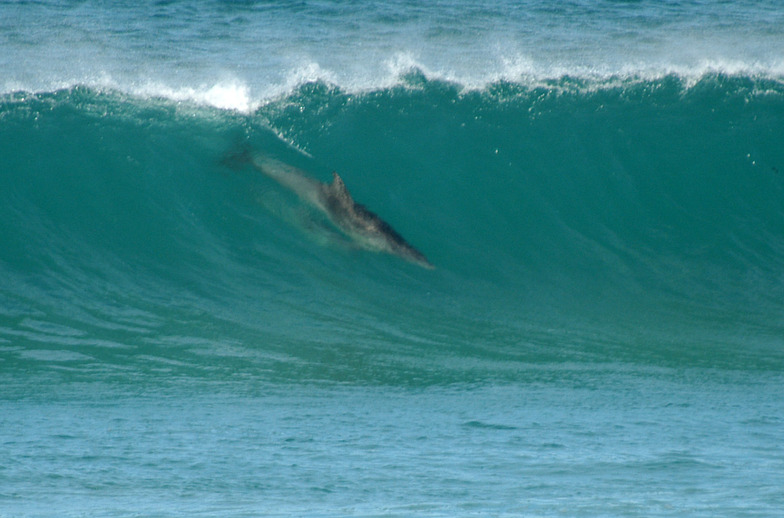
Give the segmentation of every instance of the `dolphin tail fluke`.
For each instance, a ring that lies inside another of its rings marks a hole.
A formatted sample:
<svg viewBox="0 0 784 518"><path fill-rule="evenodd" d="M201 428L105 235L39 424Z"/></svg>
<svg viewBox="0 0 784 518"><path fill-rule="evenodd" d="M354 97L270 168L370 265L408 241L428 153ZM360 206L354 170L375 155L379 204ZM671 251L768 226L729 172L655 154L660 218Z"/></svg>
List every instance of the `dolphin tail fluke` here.
<svg viewBox="0 0 784 518"><path fill-rule="evenodd" d="M247 143L242 142L224 154L220 161L221 165L236 170L241 169L252 163L254 157L250 147Z"/></svg>

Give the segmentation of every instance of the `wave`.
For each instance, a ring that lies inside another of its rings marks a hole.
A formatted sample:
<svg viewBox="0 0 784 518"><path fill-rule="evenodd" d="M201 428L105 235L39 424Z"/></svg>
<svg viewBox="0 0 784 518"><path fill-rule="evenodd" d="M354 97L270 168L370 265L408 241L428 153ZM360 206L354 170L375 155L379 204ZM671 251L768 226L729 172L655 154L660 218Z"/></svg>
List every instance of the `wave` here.
<svg viewBox="0 0 784 518"><path fill-rule="evenodd" d="M229 374L250 365L254 373L284 378L460 381L518 375L521 364L591 360L780 368L784 282L784 165L779 126L784 114L784 86L778 78L708 73L695 82L673 74L654 79L561 77L536 83L497 81L474 91L415 69L389 87L356 93L325 82L305 82L273 101L220 105L205 99L76 87L50 92L5 94L0 101L0 218L1 268L0 341L26 349L19 361L42 361L35 351L58 348L53 363L84 368L130 361L139 369ZM225 159L239 147L265 153L326 181L339 170L354 198L380 215L435 264L436 271L424 271L397 259L355 249L293 197L247 167L235 167ZM228 90L247 100L247 92Z"/></svg>

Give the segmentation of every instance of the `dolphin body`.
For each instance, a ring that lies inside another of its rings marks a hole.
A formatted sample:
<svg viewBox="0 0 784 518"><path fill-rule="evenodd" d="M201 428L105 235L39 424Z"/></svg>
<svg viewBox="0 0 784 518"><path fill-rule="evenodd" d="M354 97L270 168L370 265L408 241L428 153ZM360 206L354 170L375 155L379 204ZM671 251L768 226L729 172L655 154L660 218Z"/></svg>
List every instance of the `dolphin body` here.
<svg viewBox="0 0 784 518"><path fill-rule="evenodd" d="M412 246L386 222L362 205L355 202L348 191L341 177L334 171L332 183L325 184L309 177L297 168L268 157L256 156L251 159L252 164L258 170L294 192L305 201L323 212L336 227L363 247L369 250L386 252L397 256L428 269L435 269L424 255Z"/></svg>

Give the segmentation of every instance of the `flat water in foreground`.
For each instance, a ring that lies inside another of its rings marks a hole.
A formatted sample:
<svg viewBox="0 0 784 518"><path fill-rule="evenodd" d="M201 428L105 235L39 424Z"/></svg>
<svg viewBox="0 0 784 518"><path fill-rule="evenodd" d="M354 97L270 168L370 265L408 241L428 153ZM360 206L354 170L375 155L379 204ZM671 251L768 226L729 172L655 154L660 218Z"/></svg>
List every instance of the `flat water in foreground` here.
<svg viewBox="0 0 784 518"><path fill-rule="evenodd" d="M550 368L550 381L504 385L411 389L379 387L264 386L237 395L235 384L193 386L190 393L177 383L131 396L126 388L101 384L62 386L58 392L1 400L0 454L3 513L9 516L49 516L54 508L59 516L102 516L202 514L228 516L462 516L466 515L773 516L784 503L780 490L784 481L784 426L780 412L782 377L692 369L629 370L619 365Z"/></svg>

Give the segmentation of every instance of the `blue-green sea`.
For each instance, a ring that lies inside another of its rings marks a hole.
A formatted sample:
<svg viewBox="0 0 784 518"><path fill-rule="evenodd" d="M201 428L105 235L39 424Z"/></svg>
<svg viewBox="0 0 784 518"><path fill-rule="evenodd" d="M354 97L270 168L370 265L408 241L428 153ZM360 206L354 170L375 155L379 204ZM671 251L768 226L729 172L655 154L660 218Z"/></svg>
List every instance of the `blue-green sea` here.
<svg viewBox="0 0 784 518"><path fill-rule="evenodd" d="M777 517L784 512L784 7L776 0L717 2L676 0L466 1L123 1L20 0L0 3L0 517L265 516L365 517L560 516ZM433 264L431 270L392 254L368 250L302 199L240 157L268 157L326 185L339 172L354 200L376 214Z"/></svg>

